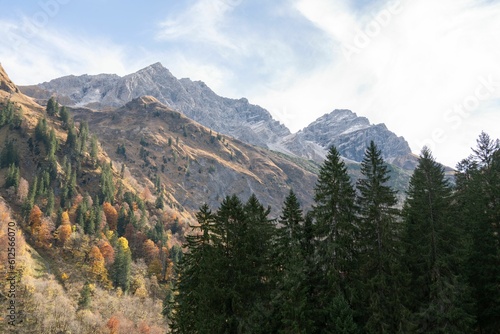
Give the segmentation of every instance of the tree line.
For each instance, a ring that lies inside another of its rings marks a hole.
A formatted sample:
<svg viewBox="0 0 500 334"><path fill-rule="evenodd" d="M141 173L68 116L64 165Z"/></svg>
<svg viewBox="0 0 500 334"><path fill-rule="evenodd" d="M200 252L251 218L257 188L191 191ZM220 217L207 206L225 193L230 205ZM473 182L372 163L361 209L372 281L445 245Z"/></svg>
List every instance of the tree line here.
<svg viewBox="0 0 500 334"><path fill-rule="evenodd" d="M380 151L372 141L367 148L361 166L361 177L353 186L337 148L331 148L321 168L315 188L315 206L305 214L294 192L290 191L284 203L281 215L277 220L269 218L270 211L253 195L245 203L235 196L226 197L216 211L212 212L207 205L202 206L196 216L198 222L184 245L187 251L178 265L174 294L166 297L165 312L171 319L172 333L497 333L500 325L500 239L498 231L500 222L500 144L482 132L471 156L459 162L453 183L446 175L443 166L436 162L428 148L423 149L411 179L402 208L398 203L395 192L388 184L390 173Z"/></svg>

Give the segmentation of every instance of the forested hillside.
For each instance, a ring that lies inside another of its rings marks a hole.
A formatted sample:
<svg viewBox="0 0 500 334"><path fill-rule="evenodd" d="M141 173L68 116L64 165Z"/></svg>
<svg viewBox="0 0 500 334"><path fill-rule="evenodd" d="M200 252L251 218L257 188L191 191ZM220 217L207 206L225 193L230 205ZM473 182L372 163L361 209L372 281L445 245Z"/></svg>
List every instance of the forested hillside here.
<svg viewBox="0 0 500 334"><path fill-rule="evenodd" d="M0 162L1 228L0 232L1 254L0 272L1 332L36 333L165 333L168 329L163 305L175 275L175 265L182 256L181 244L184 240L184 224L192 219L188 211L179 211L173 200L163 200L161 191L142 186L128 171L123 164L111 160L94 134L90 133L87 122L75 123L69 110L51 98L44 109L30 99L21 94L1 69L0 111Z"/></svg>

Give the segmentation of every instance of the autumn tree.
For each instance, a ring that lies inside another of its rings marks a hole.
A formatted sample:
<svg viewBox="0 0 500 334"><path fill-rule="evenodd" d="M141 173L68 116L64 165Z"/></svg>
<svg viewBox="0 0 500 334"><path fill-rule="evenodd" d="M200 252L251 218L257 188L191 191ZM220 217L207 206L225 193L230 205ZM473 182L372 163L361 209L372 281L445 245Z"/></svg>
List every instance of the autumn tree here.
<svg viewBox="0 0 500 334"><path fill-rule="evenodd" d="M116 232L118 220L118 213L114 207L112 206L110 202L104 202L103 206L103 210L109 229Z"/></svg>
<svg viewBox="0 0 500 334"><path fill-rule="evenodd" d="M115 251L109 242L110 241L108 241L104 239L100 239L98 245L99 249L105 261L106 266L110 267L113 263L115 258Z"/></svg>
<svg viewBox="0 0 500 334"><path fill-rule="evenodd" d="M38 234L40 227L42 223L42 218L43 214L38 205L34 205L29 215L28 225L29 225L31 233L32 236L36 236Z"/></svg>
<svg viewBox="0 0 500 334"><path fill-rule="evenodd" d="M52 233L54 229L54 227L53 223L51 219L47 217L43 218L37 233L36 236L36 243L42 247L49 248L51 247L52 243L53 237Z"/></svg>
<svg viewBox="0 0 500 334"><path fill-rule="evenodd" d="M64 248L70 238L72 231L69 215L67 211L63 211L61 215L61 224L57 229L57 238L61 243Z"/></svg>
<svg viewBox="0 0 500 334"><path fill-rule="evenodd" d="M89 253L89 272L93 280L100 282L104 285L108 285L108 273L105 267L105 261L103 256L98 246L93 245Z"/></svg>

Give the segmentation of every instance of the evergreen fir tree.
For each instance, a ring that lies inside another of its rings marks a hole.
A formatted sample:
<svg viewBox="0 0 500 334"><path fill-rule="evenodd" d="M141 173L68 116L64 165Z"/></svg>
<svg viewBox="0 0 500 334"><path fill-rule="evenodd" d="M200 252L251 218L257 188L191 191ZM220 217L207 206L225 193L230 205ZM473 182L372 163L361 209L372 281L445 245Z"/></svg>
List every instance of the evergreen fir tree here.
<svg viewBox="0 0 500 334"><path fill-rule="evenodd" d="M80 297L78 301L78 309L87 309L90 307L91 303L91 295L92 291L91 290L90 285L87 281L80 292Z"/></svg>
<svg viewBox="0 0 500 334"><path fill-rule="evenodd" d="M113 264L112 278L113 286L121 288L125 292L129 291L130 285L130 278L131 260L132 262L131 253L127 239L123 237L119 237L117 241L115 256L115 260Z"/></svg>
<svg viewBox="0 0 500 334"><path fill-rule="evenodd" d="M0 155L0 166L1 168L8 167L12 164L16 166L19 166L20 158L15 144L13 140L6 140L4 147Z"/></svg>
<svg viewBox="0 0 500 334"><path fill-rule="evenodd" d="M472 294L475 301L475 313L477 320L477 331L481 333L496 333L500 325L500 288L500 253L499 226L497 222L500 221L500 148L498 142L491 140L489 136L482 132L477 141L477 148L473 150L474 155L462 161L458 166L456 201L457 221L461 221L470 237L470 246L468 250L467 273L469 283L472 289Z"/></svg>
<svg viewBox="0 0 500 334"><path fill-rule="evenodd" d="M46 106L46 111L49 116L54 116L58 111L58 104L53 96L49 98L49 99Z"/></svg>
<svg viewBox="0 0 500 334"><path fill-rule="evenodd" d="M114 201L115 186L113 180L113 175L111 169L111 167L107 164L105 164L102 169L100 181L100 187L101 191L100 198L102 202L108 202L113 203Z"/></svg>
<svg viewBox="0 0 500 334"><path fill-rule="evenodd" d="M45 212L46 216L50 217L51 216L54 209L55 200L54 195L53 189L51 187L48 191L47 203L46 205Z"/></svg>
<svg viewBox="0 0 500 334"><path fill-rule="evenodd" d="M402 292L400 288L403 279L402 270L397 266L401 250L400 243L401 231L400 224L397 219L398 211L395 207L397 201L396 192L387 185L390 178L388 169L376 144L372 140L366 150L361 166L362 177L358 180L357 187L359 195L357 199L359 214L359 270L358 274L360 284L356 295L360 297L357 306L367 333L396 333L403 325L408 315L402 304Z"/></svg>
<svg viewBox="0 0 500 334"><path fill-rule="evenodd" d="M63 123L64 128L65 127L68 127L70 120L71 117L70 116L69 112L65 106L62 106L59 110L59 116Z"/></svg>
<svg viewBox="0 0 500 334"><path fill-rule="evenodd" d="M350 181L345 165L336 148L332 145L321 168L315 190L315 205L313 210L316 221L315 232L317 259L316 257L317 272L321 273L320 280L317 284L314 295L318 298L314 320L316 328L331 328L332 324L331 300L338 294L344 294L344 298L349 302L351 293L349 289L356 267L356 248L355 244L358 232L356 219L355 192Z"/></svg>
<svg viewBox="0 0 500 334"><path fill-rule="evenodd" d="M55 133L54 129L51 129L49 132L48 139L47 150L47 154L49 158L54 157L54 156L57 150L58 144L57 138Z"/></svg>
<svg viewBox="0 0 500 334"><path fill-rule="evenodd" d="M158 209L162 209L164 208L163 195L161 192L160 194L157 198L155 202L155 207Z"/></svg>
<svg viewBox="0 0 500 334"><path fill-rule="evenodd" d="M277 269L275 274L276 286L274 292L273 304L275 309L275 326L279 332L288 332L299 333L304 332L307 328L306 308L307 304L306 298L305 261L302 251L301 244L303 236L303 225L304 221L302 212L297 197L291 189L285 200L283 210L279 220L281 227L277 232L274 249L276 266Z"/></svg>
<svg viewBox="0 0 500 334"><path fill-rule="evenodd" d="M461 333L470 332L474 319L469 310L468 288L462 277L462 256L461 252L464 248L461 232L458 225L454 223L451 208L452 191L444 175L444 168L435 161L428 149L424 148L420 156L418 165L411 179L403 212L405 223L405 252L403 261L407 266L411 276L411 283L406 292L407 298L407 306L413 313L416 324L420 331L428 333Z"/></svg>
<svg viewBox="0 0 500 334"><path fill-rule="evenodd" d="M96 166L98 159L98 143L97 139L95 135L92 135L90 145L90 155L91 161L94 167Z"/></svg>
<svg viewBox="0 0 500 334"><path fill-rule="evenodd" d="M20 178L20 168L13 164L12 163L9 167L8 172L6 177L5 188L13 187L17 190L19 184Z"/></svg>
<svg viewBox="0 0 500 334"><path fill-rule="evenodd" d="M217 260L221 254L216 246L218 242L218 237L214 232L215 218L207 205L203 205L196 215L199 226L193 228L199 232L186 236L186 242L184 246L187 250L179 264L178 271L179 280L176 285L177 294L174 301L174 311L172 319L172 333L215 333L220 332L224 325L223 306L220 297L224 291L215 271Z"/></svg>

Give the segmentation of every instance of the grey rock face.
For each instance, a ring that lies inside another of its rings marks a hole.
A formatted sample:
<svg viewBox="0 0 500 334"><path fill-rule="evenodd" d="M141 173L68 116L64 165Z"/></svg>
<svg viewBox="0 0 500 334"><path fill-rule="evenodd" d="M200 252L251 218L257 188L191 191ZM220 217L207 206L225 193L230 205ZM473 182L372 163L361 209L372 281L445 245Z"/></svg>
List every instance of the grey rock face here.
<svg viewBox="0 0 500 334"><path fill-rule="evenodd" d="M108 107L120 107L135 98L147 95L153 96L166 105L183 113L190 118L214 130L234 137L246 142L268 148L268 143L274 142L290 133L287 127L274 120L268 111L258 106L250 104L247 99L231 99L218 96L207 85L200 81L192 81L188 79L177 79L164 67L159 62L137 72L121 77L115 75L103 74L95 76L84 75L79 77L71 76L64 77L37 85L51 94L56 94L62 97L69 97L72 102L70 106L102 109Z"/></svg>
<svg viewBox="0 0 500 334"><path fill-rule="evenodd" d="M321 117L299 132L292 138L283 142L284 147L297 154L305 156L310 159L317 160L321 155L321 149L325 153L332 145L336 146L342 156L348 159L358 162L362 161L365 150L370 141L373 140L382 151L383 156L386 160L391 161L398 157L402 157L412 154L408 144L403 137L399 137L392 132L383 124L372 125L366 117L359 117L350 110L335 110Z"/></svg>
<svg viewBox="0 0 500 334"><path fill-rule="evenodd" d="M55 94L65 101L70 101L70 106L100 109L122 106L133 99L147 95L153 96L162 103L181 112L190 118L220 133L231 136L248 143L304 158L322 162L329 147L334 144L345 158L358 162L362 160L365 149L370 140L374 140L382 151L384 158L390 161L404 161L398 165L403 165L405 160L400 158L408 156L411 152L407 142L387 129L384 124L372 125L367 118L358 116L349 110L336 110L319 118L301 131L291 134L288 128L274 119L268 111L256 105L250 104L246 98L232 99L222 97L213 92L205 83L184 78L179 80L158 62L136 72L123 77L109 74L73 76L67 76L37 85L38 98L41 90L48 96Z"/></svg>

